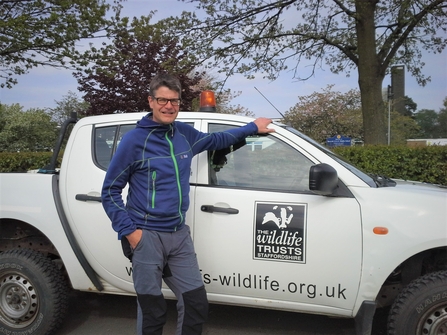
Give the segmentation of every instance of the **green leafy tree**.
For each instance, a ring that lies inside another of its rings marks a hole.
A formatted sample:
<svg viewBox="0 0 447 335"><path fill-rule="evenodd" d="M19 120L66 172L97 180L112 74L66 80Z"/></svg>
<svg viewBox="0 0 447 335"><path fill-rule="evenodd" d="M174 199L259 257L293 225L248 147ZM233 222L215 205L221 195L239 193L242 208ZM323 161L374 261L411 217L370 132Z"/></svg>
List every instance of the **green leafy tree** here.
<svg viewBox="0 0 447 335"><path fill-rule="evenodd" d="M65 1L43 0L0 0L0 78L4 80L0 86L10 88L17 83L17 76L27 73L32 67L43 66L69 68L73 66L77 59L76 42L85 38L99 37L97 33L102 32L106 35L105 30L119 22L120 9L119 0L115 0L112 6L108 0L77 0ZM114 15L108 15L109 10L113 11Z"/></svg>
<svg viewBox="0 0 447 335"><path fill-rule="evenodd" d="M287 70L293 73L294 78L303 79L312 76L326 62L333 73L357 71L361 97L365 142L371 144L386 144L386 121L382 99L382 82L392 64L403 64L422 86L430 79L423 75L422 49L439 53L446 47L447 16L445 0L392 0L388 1L368 0L280 0L274 1L252 0L248 1L206 0L191 0L205 15L204 19L199 18L195 11L184 12L181 17L169 19L161 23L161 27L170 37L177 33L183 37L183 42L203 61L210 59L212 67L219 68L227 74L242 73L250 78L261 72L269 79L276 79L282 71ZM309 73L298 72L298 66L304 62L311 69Z"/></svg>
<svg viewBox="0 0 447 335"><path fill-rule="evenodd" d="M445 98L443 102L444 107L440 109L438 116L438 130L436 134L437 138L447 138L447 98Z"/></svg>
<svg viewBox="0 0 447 335"><path fill-rule="evenodd" d="M363 139L363 131L361 111L360 94L358 90L351 90L346 93L337 92L332 90L333 85L329 85L321 92L315 92L310 95L299 97L299 102L287 112L286 111L284 122L291 125L305 134L319 142L324 143L328 137L339 135L347 136L356 139Z"/></svg>
<svg viewBox="0 0 447 335"><path fill-rule="evenodd" d="M417 124L418 124L420 128L420 132L417 137L420 138L433 138L436 136L438 119L438 115L435 110L426 109L422 109L415 114L415 120Z"/></svg>
<svg viewBox="0 0 447 335"><path fill-rule="evenodd" d="M404 115L394 110L391 114L390 135L391 133L390 142L391 145L405 145L407 139L416 138L420 132L420 128L416 121L412 117Z"/></svg>
<svg viewBox="0 0 447 335"><path fill-rule="evenodd" d="M404 116L408 116L410 117L414 116L415 113L417 109L417 105L413 100L413 99L407 96L404 97L405 101L404 103L405 107L405 112Z"/></svg>
<svg viewBox="0 0 447 335"><path fill-rule="evenodd" d="M183 51L180 42L175 39L165 39L158 36L149 23L151 16L134 19L129 28L122 28L116 32L116 36L110 45L103 44L101 49L91 48L85 55L85 59L89 60L93 65L88 66L84 71L80 71L74 74L79 84L78 90L84 93L83 99L91 105L86 114L108 114L118 112L132 112L149 110L148 97L148 89L151 79L160 72L168 72L178 77L182 85L182 109L187 110L191 109L193 99L199 96L199 92L194 88L204 74L194 70L194 57Z"/></svg>
<svg viewBox="0 0 447 335"><path fill-rule="evenodd" d="M53 148L57 135L57 123L51 120L51 116L42 109L31 109L24 111L22 107L18 104L0 105L0 119L2 122L2 126L0 130L0 151L12 152L23 151L48 151Z"/></svg>
<svg viewBox="0 0 447 335"><path fill-rule="evenodd" d="M416 122L420 128L420 132L418 135L419 138L447 138L447 98L445 98L443 102L444 107L440 109L438 113L434 110L430 110L424 109L419 111L415 114L414 118Z"/></svg>
<svg viewBox="0 0 447 335"><path fill-rule="evenodd" d="M70 91L59 101L55 100L56 104L55 108L50 109L50 113L52 120L56 122L59 126L63 124L65 120L67 120L71 115L71 113L77 113L78 117L85 115L89 107L89 104L78 97L76 93Z"/></svg>

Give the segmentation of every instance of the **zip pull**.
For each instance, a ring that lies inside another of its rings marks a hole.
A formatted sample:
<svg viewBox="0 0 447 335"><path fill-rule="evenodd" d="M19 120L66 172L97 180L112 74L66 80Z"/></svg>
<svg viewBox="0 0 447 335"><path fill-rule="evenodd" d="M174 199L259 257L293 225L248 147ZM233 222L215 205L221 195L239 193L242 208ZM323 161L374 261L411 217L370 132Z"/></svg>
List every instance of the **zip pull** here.
<svg viewBox="0 0 447 335"><path fill-rule="evenodd" d="M155 208L155 201L156 191L155 187L156 179L156 171L153 171L152 174L152 190L151 207L154 208Z"/></svg>

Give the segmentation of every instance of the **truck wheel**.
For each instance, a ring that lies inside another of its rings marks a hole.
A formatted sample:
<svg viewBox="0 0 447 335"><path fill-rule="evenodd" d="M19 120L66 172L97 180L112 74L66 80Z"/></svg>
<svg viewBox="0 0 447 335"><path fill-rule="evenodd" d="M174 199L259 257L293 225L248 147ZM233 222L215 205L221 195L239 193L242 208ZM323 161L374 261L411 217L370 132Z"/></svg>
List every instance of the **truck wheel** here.
<svg viewBox="0 0 447 335"><path fill-rule="evenodd" d="M24 249L15 249L0 253L0 333L11 334L45 335L50 334L59 327L66 313L68 300L68 290L63 276L55 263L40 253L32 250Z"/></svg>
<svg viewBox="0 0 447 335"><path fill-rule="evenodd" d="M388 331L390 335L412 334L417 335L436 335L447 334L447 270L428 274L411 282L399 295L391 308L388 321Z"/></svg>

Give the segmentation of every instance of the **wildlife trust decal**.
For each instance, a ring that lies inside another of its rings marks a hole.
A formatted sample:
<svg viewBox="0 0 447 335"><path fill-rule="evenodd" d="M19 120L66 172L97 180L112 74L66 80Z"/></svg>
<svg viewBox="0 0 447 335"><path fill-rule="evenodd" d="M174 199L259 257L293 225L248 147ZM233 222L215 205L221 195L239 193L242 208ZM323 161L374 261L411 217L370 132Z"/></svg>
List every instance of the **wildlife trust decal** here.
<svg viewBox="0 0 447 335"><path fill-rule="evenodd" d="M307 222L306 224L307 204L274 203L256 202L255 207L254 246L254 259L263 260L269 260L293 262L302 263L306 262L305 245Z"/></svg>

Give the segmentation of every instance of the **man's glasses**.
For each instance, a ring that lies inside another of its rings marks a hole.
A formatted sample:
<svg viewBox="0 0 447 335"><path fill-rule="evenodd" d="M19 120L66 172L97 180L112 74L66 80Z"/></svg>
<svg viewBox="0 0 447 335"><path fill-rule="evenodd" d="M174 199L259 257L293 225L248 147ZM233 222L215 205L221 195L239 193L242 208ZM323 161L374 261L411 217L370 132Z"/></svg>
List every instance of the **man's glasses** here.
<svg viewBox="0 0 447 335"><path fill-rule="evenodd" d="M170 102L172 106L179 106L181 103L181 99L175 99L159 98L153 97L153 98L158 104L163 106Z"/></svg>

